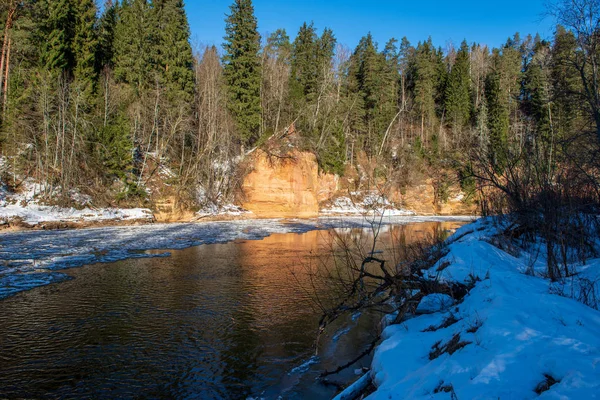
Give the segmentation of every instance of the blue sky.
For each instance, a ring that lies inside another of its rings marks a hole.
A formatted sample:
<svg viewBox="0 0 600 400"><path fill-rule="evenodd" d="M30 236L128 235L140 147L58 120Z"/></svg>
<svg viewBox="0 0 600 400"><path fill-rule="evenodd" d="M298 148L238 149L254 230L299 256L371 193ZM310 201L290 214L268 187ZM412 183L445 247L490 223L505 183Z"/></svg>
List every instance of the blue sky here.
<svg viewBox="0 0 600 400"><path fill-rule="evenodd" d="M354 48L361 37L370 31L381 48L389 38L405 36L414 44L431 36L436 45L444 47L450 40L458 45L465 37L469 43L476 42L498 47L517 31L522 35L539 33L544 38L551 38L554 24L550 18L543 18L545 0L505 0L501 1L477 0L434 1L430 0L376 0L370 1L348 0L253 0L261 36L284 27L293 40L302 22L313 21L320 33L325 26L331 28L340 43ZM224 19L233 0L186 0L186 8L191 27L193 44L209 45L214 44L220 46L224 32Z"/></svg>

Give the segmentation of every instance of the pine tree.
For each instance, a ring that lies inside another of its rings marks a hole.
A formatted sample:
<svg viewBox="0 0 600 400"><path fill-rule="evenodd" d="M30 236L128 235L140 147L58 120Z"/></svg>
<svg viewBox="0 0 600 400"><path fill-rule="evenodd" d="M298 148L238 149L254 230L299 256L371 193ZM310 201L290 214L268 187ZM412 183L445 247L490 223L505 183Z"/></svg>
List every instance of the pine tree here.
<svg viewBox="0 0 600 400"><path fill-rule="evenodd" d="M471 97L470 61L469 48L466 41L463 41L457 55L449 75L447 85L445 89L445 97L444 101L446 114L450 123L454 129L461 129L469 122L472 110Z"/></svg>
<svg viewBox="0 0 600 400"><path fill-rule="evenodd" d="M257 30L257 23L251 0L235 0L234 4L230 7L231 13L226 20L226 33L224 47L225 53L223 57L225 78L229 95L228 107L236 122L241 140L244 145L252 145L260 138L261 114L260 96L261 76L259 52L260 48L260 37Z"/></svg>

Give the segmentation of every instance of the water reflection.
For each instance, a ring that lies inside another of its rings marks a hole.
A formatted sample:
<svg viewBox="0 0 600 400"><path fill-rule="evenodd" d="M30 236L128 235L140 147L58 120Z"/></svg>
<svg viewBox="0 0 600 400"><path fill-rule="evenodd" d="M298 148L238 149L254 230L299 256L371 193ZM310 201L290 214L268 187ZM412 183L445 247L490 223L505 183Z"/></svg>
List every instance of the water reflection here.
<svg viewBox="0 0 600 400"><path fill-rule="evenodd" d="M25 292L0 302L0 397L39 398L91 397L100 398L243 398L250 396L297 398L328 398L336 389L315 385L314 378L320 369L333 367L350 359L371 340L379 315L346 322L359 326L345 335L339 335L347 326L336 326L322 345L319 364L313 365L305 372L289 372L312 357L319 311L311 300L312 294L300 288L315 286L322 292L330 290L323 282L313 284L310 273L321 268L333 236L340 235L368 243L372 238L362 230L339 230L292 234L274 235L263 240L201 246L173 252L170 258L135 259L68 270L74 280ZM454 224L429 223L387 227L381 233L381 247L389 258L394 253L391 239L408 242L458 226ZM353 378L350 370L341 380Z"/></svg>

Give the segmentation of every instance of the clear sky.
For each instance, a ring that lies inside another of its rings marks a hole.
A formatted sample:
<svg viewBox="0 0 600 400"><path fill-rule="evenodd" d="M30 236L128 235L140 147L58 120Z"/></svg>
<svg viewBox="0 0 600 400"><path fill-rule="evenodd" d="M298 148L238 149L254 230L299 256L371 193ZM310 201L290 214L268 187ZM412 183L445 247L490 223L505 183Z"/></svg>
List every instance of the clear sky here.
<svg viewBox="0 0 600 400"><path fill-rule="evenodd" d="M550 39L553 31L553 21L549 18L543 18L545 0L463 0L445 1L423 0L362 0L252 0L258 20L259 31L263 36L280 28L285 28L292 41L303 21L313 21L320 34L324 27L331 28L339 42L353 49L361 37L370 32L381 48L390 37L399 39L405 36L414 44L431 36L436 45L444 47L450 40L457 45L464 39L492 46L499 46L517 31L522 35L539 33L544 38ZM214 44L220 47L224 33L224 19L233 0L186 0L186 8L191 27L193 44L209 45Z"/></svg>

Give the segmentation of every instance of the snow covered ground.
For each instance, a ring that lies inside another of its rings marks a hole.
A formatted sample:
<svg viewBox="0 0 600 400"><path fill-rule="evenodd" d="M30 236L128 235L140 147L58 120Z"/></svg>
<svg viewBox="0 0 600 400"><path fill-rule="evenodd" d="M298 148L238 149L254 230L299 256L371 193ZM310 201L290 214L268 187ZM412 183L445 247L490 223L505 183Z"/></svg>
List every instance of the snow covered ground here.
<svg viewBox="0 0 600 400"><path fill-rule="evenodd" d="M325 207L320 212L324 215L374 215L399 216L416 215L412 211L396 208L387 198L377 193L368 193L352 192L350 197L346 196L337 197L333 200Z"/></svg>
<svg viewBox="0 0 600 400"><path fill-rule="evenodd" d="M109 262L132 258L169 256L168 252L150 254L144 251L152 249L180 249L203 244L224 243L236 240L258 240L275 233L303 233L311 230L344 227L370 227L370 220L363 218L322 218L310 220L244 220L221 222L166 224L154 224L134 226L108 227L55 231L0 232L0 299L13 295L21 291L70 278L59 270L101 262ZM384 217L381 222L385 225L440 221L471 221L470 217Z"/></svg>
<svg viewBox="0 0 600 400"><path fill-rule="evenodd" d="M119 221L133 220L150 221L154 218L152 213L149 209L139 208L128 209L106 208L90 208L90 199L76 192L71 193L72 199L86 207L81 209L57 207L40 204L39 200L41 193L47 191L45 187L30 181L24 181L21 190L17 193L10 193L0 181L0 224L4 223L17 218L29 225L36 225L48 222L62 222Z"/></svg>
<svg viewBox="0 0 600 400"><path fill-rule="evenodd" d="M467 282L475 277L480 280L460 304L448 304L446 300L437 302L439 311L415 317L400 324L387 327L383 333L384 340L377 349L372 364L372 377L377 389L368 399L534 399L591 399L600 397L600 312L571 298L558 295L557 287L544 278L525 274L532 258L524 251L517 258L490 244L489 240L495 231L489 220L479 220L458 230L447 255L427 272L445 281ZM600 294L600 259L578 267L580 274L596 284L597 295ZM561 284L564 294L577 294L581 287L571 279ZM533 265L538 272L543 271L543 259Z"/></svg>

